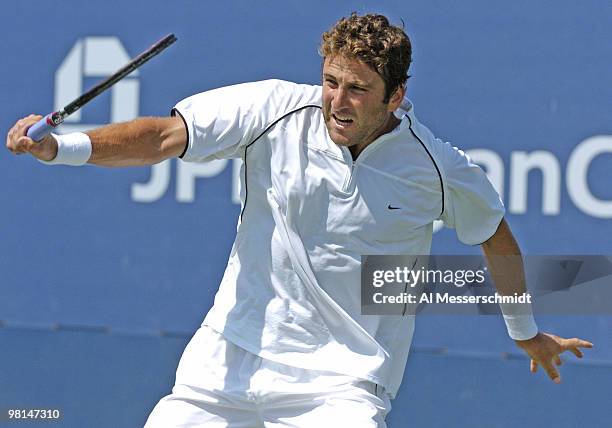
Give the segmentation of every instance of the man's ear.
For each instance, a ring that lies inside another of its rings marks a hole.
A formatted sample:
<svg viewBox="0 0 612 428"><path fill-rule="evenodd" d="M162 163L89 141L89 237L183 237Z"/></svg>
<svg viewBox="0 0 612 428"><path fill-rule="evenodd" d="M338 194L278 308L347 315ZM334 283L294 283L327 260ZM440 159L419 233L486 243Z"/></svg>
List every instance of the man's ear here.
<svg viewBox="0 0 612 428"><path fill-rule="evenodd" d="M395 111L400 106L402 102L406 92L406 88L405 85L400 85L391 95L388 105L388 111L391 112Z"/></svg>

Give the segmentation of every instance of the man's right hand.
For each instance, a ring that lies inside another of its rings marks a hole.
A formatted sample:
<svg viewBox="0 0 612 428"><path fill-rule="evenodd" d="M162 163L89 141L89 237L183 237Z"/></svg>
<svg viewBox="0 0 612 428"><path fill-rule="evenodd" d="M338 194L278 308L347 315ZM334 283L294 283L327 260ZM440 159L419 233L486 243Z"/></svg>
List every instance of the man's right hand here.
<svg viewBox="0 0 612 428"><path fill-rule="evenodd" d="M21 154L28 153L40 160L49 161L56 157L58 148L57 141L50 135L45 136L41 141L36 142L26 136L27 130L43 117L39 115L30 115L17 121L13 127L9 131L7 135L6 146L8 150L17 155Z"/></svg>

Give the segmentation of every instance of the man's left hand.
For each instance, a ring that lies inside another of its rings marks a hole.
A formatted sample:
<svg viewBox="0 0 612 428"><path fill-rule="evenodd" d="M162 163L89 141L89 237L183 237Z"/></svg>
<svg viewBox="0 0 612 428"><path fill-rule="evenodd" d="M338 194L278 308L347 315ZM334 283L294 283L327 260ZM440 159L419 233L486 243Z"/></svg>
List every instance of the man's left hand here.
<svg viewBox="0 0 612 428"><path fill-rule="evenodd" d="M547 333L540 332L534 337L527 340L515 340L516 344L526 352L531 358L531 372L536 373L538 366L542 366L546 371L549 377L557 384L561 382L561 378L555 366L560 366L562 361L559 355L566 351L571 351L577 358L582 358L583 354L579 348L592 348L593 344L587 341L578 338L566 339Z"/></svg>

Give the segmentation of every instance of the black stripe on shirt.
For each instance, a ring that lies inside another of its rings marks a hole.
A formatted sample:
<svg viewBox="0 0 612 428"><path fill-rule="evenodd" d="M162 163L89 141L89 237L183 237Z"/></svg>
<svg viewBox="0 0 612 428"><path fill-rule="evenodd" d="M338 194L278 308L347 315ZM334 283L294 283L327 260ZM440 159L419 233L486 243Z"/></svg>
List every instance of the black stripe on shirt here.
<svg viewBox="0 0 612 428"><path fill-rule="evenodd" d="M252 141L245 146L244 153L244 174L245 194L245 198L243 206L240 215L240 220L242 224L242 222L248 199L248 190L247 167L247 160L248 148L257 141L263 136L271 130L276 124L290 115L300 111L307 108L316 108L321 109L321 106L317 105L310 105L305 105L293 110L286 113L274 121L264 129L264 131L260 134Z"/></svg>
<svg viewBox="0 0 612 428"><path fill-rule="evenodd" d="M409 128L413 136L417 139L428 155L432 162L435 168L439 178L441 187L442 195L442 208L440 216L444 213L445 206L444 201L445 201L444 194L445 194L444 190L444 186L441 173L439 168L430 152L426 146L423 142L414 131L412 127L412 121L410 117L406 114L405 116L409 119Z"/></svg>

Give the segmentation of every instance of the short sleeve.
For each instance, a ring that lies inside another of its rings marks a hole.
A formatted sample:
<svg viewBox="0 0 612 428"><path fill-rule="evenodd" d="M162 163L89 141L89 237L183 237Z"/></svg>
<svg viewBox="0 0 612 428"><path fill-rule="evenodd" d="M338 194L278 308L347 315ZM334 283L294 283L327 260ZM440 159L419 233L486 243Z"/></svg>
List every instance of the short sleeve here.
<svg viewBox="0 0 612 428"><path fill-rule="evenodd" d="M224 159L241 157L244 149L249 143L253 142L269 127L284 115L307 105L320 105L320 87L316 86L296 84L279 80L269 80L265 81L246 83L216 89L194 95L181 101L174 107L172 114L180 116L184 121L188 136L187 147L181 158L189 162L204 162L216 159Z"/></svg>
<svg viewBox="0 0 612 428"><path fill-rule="evenodd" d="M448 143L443 143L437 140L437 156L442 165L445 188L444 202L445 206L441 218L447 227L454 228L460 241L469 245L481 244L490 238L496 231L505 213L503 203L482 169L477 165L473 163L467 154Z"/></svg>

